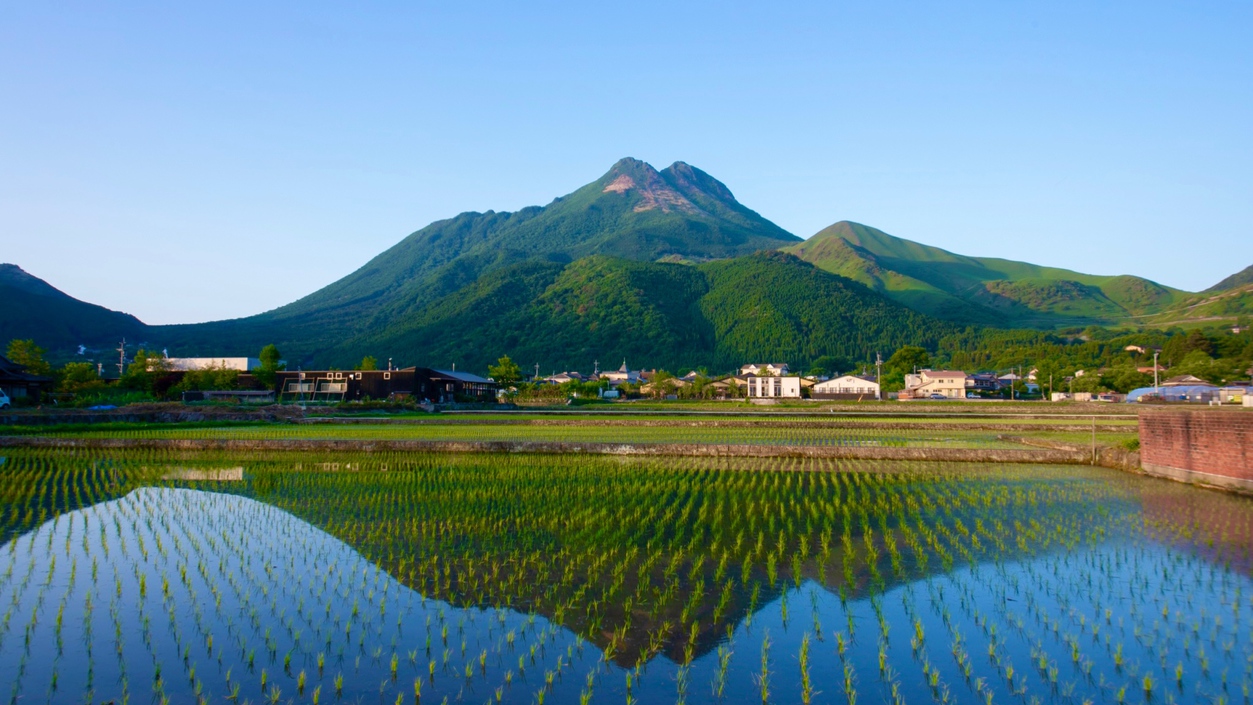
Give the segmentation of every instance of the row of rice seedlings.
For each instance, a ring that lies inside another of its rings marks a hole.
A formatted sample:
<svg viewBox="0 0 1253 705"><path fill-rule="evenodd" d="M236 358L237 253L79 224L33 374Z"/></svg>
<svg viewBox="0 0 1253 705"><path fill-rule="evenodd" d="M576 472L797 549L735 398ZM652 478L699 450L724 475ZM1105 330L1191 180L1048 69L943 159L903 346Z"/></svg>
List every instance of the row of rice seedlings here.
<svg viewBox="0 0 1253 705"><path fill-rule="evenodd" d="M961 447L1010 447L1008 443L999 441L995 432L966 430L959 428L939 430L919 429L877 429L852 426L837 428L792 426L730 427L686 425L658 426L622 426L588 425L536 426L513 424L401 424L236 425L214 427L142 426L102 429L59 429L41 434L63 437L148 439L223 439L285 440L306 439L333 440L444 440L695 444L718 444L895 447L930 446Z"/></svg>

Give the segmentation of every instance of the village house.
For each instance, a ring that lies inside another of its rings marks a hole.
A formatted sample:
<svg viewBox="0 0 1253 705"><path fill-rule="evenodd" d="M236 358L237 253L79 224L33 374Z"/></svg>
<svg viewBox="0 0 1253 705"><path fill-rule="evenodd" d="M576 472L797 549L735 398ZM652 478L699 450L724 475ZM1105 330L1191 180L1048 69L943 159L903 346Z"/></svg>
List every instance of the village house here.
<svg viewBox="0 0 1253 705"><path fill-rule="evenodd" d="M966 381L968 376L965 372L950 370L921 370L918 374L905 374L905 390L901 394L902 398L924 399L939 396L951 399L964 399L966 395Z"/></svg>
<svg viewBox="0 0 1253 705"><path fill-rule="evenodd" d="M848 374L828 380L815 383L811 389L811 397L815 399L832 400L849 400L880 399L880 386L875 380L867 376L861 376Z"/></svg>
<svg viewBox="0 0 1253 705"><path fill-rule="evenodd" d="M747 388L747 398L801 398L801 378L797 377L775 376L760 376L750 373L739 378Z"/></svg>
<svg viewBox="0 0 1253 705"><path fill-rule="evenodd" d="M207 357L185 358L173 358L167 357L164 361L166 368L172 371L188 371L218 369L234 370L241 372L247 372L261 368L261 362L259 358L240 357Z"/></svg>
<svg viewBox="0 0 1253 705"><path fill-rule="evenodd" d="M551 375L542 379L544 383L556 385L564 384L570 382L582 382L588 379L580 373L576 371L575 372L563 371L563 372Z"/></svg>
<svg viewBox="0 0 1253 705"><path fill-rule="evenodd" d="M54 382L53 378L28 373L23 365L14 362L0 355L0 389L13 401L31 399L38 401L43 393L49 393L53 390Z"/></svg>
<svg viewBox="0 0 1253 705"><path fill-rule="evenodd" d="M760 363L756 364L749 364L743 365L740 369L739 376L744 377L748 375L767 376L775 376L779 377L786 376L789 372L789 366L785 363Z"/></svg>
<svg viewBox="0 0 1253 705"><path fill-rule="evenodd" d="M633 371L628 368L625 358L621 367L616 371L611 371L601 372L599 376L600 378L608 381L611 386L617 386L621 384L636 384L640 382L642 373L639 371Z"/></svg>
<svg viewBox="0 0 1253 705"><path fill-rule="evenodd" d="M438 403L446 403L462 400L490 401L495 399L498 386L495 382L466 372L413 367L394 370L344 371L277 371L276 390L280 400L289 401L299 400L338 402L342 401L387 400L410 398Z"/></svg>
<svg viewBox="0 0 1253 705"><path fill-rule="evenodd" d="M966 387L968 391L984 394L996 393L1002 389L1001 381L995 373L975 373L967 376L966 381Z"/></svg>

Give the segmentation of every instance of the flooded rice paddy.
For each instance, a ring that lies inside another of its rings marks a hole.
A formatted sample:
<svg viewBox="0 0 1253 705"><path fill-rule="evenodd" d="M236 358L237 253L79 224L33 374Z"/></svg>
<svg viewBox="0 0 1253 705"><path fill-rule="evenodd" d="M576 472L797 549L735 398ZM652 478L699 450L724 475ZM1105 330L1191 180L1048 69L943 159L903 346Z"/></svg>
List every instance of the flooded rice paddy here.
<svg viewBox="0 0 1253 705"><path fill-rule="evenodd" d="M1078 467L784 459L615 459L587 457L379 454L326 457L288 453L244 457L155 451L12 451L0 465L0 697L15 703L445 703L991 703L1246 702L1253 679L1253 585L1249 552L1253 504L1246 499L1106 470Z"/></svg>
<svg viewBox="0 0 1253 705"><path fill-rule="evenodd" d="M776 422L744 426L703 423L654 425L608 425L568 423L545 425L487 423L331 424L171 425L119 425L113 428L65 428L54 430L32 427L21 431L46 436L70 438L232 440L484 441L579 442L638 444L713 444L771 446L957 448L1022 448L1022 444L1000 438L1006 431L963 428L956 423L926 428L877 428L854 424L833 427L812 423L784 424ZM1136 436L1136 429L1102 424L1096 438L1103 443L1118 443ZM1057 440L1087 443L1092 437L1087 431L1069 433L1041 429L1042 434ZM13 429L0 429L0 433L13 433Z"/></svg>

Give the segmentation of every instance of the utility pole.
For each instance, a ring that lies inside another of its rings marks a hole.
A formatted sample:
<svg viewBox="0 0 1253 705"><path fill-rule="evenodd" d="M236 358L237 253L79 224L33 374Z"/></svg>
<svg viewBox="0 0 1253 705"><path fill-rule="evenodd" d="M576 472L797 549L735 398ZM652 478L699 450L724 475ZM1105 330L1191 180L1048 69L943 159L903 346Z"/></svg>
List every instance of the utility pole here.
<svg viewBox="0 0 1253 705"><path fill-rule="evenodd" d="M123 338L118 348L119 354L119 362L118 364L119 378L124 377L126 360L125 351L126 345L125 338Z"/></svg>
<svg viewBox="0 0 1253 705"><path fill-rule="evenodd" d="M539 367L538 363L535 363L533 381L538 381L539 379Z"/></svg>
<svg viewBox="0 0 1253 705"><path fill-rule="evenodd" d="M881 389L881 374L882 360L880 352L876 352L876 400L882 400Z"/></svg>
<svg viewBox="0 0 1253 705"><path fill-rule="evenodd" d="M393 360L390 356L388 359L388 371L390 371L393 369L392 360Z"/></svg>
<svg viewBox="0 0 1253 705"><path fill-rule="evenodd" d="M1158 361L1159 351L1155 349L1154 352L1154 391L1155 395L1160 395L1159 382Z"/></svg>

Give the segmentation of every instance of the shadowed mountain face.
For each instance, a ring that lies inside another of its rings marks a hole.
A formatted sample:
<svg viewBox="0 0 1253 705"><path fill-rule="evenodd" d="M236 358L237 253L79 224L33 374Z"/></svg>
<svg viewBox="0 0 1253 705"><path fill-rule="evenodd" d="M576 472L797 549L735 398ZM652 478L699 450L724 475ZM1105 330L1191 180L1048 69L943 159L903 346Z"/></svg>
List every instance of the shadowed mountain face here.
<svg viewBox="0 0 1253 705"><path fill-rule="evenodd" d="M874 228L844 220L785 250L826 270L860 282L913 309L954 322L1005 327L1051 327L1128 322L1136 317L1156 312L1181 300L1187 294L1139 277L1093 275L1009 260L966 256L895 237Z"/></svg>
<svg viewBox="0 0 1253 705"><path fill-rule="evenodd" d="M136 338L144 334L148 327L133 316L81 301L70 296L13 264L0 264L0 347L15 338L34 338L39 345L49 349L72 350L79 344L114 343L122 337Z"/></svg>

